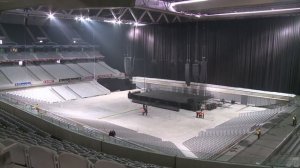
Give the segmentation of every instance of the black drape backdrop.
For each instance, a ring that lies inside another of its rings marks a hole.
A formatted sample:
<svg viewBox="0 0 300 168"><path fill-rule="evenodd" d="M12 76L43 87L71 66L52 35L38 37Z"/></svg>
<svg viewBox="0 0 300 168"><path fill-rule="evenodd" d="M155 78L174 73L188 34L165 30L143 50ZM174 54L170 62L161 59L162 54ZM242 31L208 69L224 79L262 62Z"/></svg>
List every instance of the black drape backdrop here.
<svg viewBox="0 0 300 168"><path fill-rule="evenodd" d="M187 59L187 50L189 47L191 64L197 60L201 60L202 55L206 57L208 61L208 83L230 86L291 93L300 93L300 16L290 16L288 17L264 18L236 20L216 21L206 21L195 23L169 24L163 25L151 25L143 27L138 27L134 30L129 30L128 34L130 49L130 54L135 57L135 67L134 71L135 75L144 75L151 77L180 80L184 80L184 65Z"/></svg>

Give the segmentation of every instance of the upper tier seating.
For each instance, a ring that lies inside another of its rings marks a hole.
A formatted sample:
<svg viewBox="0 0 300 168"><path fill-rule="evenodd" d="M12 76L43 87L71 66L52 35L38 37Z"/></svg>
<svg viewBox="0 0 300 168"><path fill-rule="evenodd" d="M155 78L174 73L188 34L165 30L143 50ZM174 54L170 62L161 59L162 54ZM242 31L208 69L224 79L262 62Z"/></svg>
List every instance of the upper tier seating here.
<svg viewBox="0 0 300 168"><path fill-rule="evenodd" d="M0 66L0 85L6 85L25 82L32 82L30 83L41 81L53 80L66 79L70 79L74 78L78 79L82 78L83 79L89 78L100 75L106 75L107 77L117 75L119 75L119 71L112 68L103 62L95 63L91 62L89 63L79 63L55 64L30 65L22 66ZM94 70L94 65L95 67L95 73Z"/></svg>
<svg viewBox="0 0 300 168"><path fill-rule="evenodd" d="M44 37L44 35L39 28L40 27L29 25L28 27L31 32L34 36L36 38L40 37Z"/></svg>
<svg viewBox="0 0 300 168"><path fill-rule="evenodd" d="M48 26L44 27L41 27L50 38L50 41L52 41L59 44L63 45L65 44L69 44L71 43L70 39L68 39L64 33L65 32L62 32L61 28L59 28L55 26Z"/></svg>
<svg viewBox="0 0 300 168"><path fill-rule="evenodd" d="M89 73L94 74L94 73L98 75L109 75L113 73L105 67L104 67L97 63L88 62L86 63L78 63L79 67L80 66L89 72Z"/></svg>
<svg viewBox="0 0 300 168"><path fill-rule="evenodd" d="M7 54L4 54L0 53L0 61L4 61L7 60Z"/></svg>
<svg viewBox="0 0 300 168"><path fill-rule="evenodd" d="M40 52L36 51L38 52L16 52L0 53L0 61L10 61L29 60L50 60L69 59L67 60L74 59L90 59L102 57L102 56L100 53L96 52L91 52L93 53L95 53L91 55L87 53L91 53L90 52L86 51L82 52L83 51L68 51L56 52L52 51L44 52Z"/></svg>
<svg viewBox="0 0 300 168"><path fill-rule="evenodd" d="M119 74L121 72L117 70L112 68L113 67L108 66L105 62L99 62L97 63L104 67L111 71L111 72L115 74Z"/></svg>
<svg viewBox="0 0 300 168"><path fill-rule="evenodd" d="M64 58L59 54L61 53L53 52L34 52L36 53L32 53L39 59L60 59Z"/></svg>
<svg viewBox="0 0 300 168"><path fill-rule="evenodd" d="M41 67L57 79L64 79L75 78L79 78L80 76L73 71L68 67L64 65L60 64L47 64L43 65L40 65Z"/></svg>
<svg viewBox="0 0 300 168"><path fill-rule="evenodd" d="M10 39L18 44L23 45L27 44L28 45L32 44L33 43L33 39L31 38L24 25L18 24L1 24L3 28L4 28Z"/></svg>
<svg viewBox="0 0 300 168"><path fill-rule="evenodd" d="M38 79L29 71L24 67L14 66L11 67L9 66L5 67L0 67L0 69L3 73L12 83L27 82L38 81Z"/></svg>
<svg viewBox="0 0 300 168"><path fill-rule="evenodd" d="M77 64L72 64L68 63L70 64L64 64L67 66L72 69L72 70L78 74L83 77L92 76L94 75L90 73L81 67Z"/></svg>
<svg viewBox="0 0 300 168"><path fill-rule="evenodd" d="M64 59L65 58L87 58L87 56L83 53L85 52L61 52L61 53Z"/></svg>
<svg viewBox="0 0 300 168"><path fill-rule="evenodd" d="M29 69L28 70L32 73L40 80L50 80L55 78L52 76L47 72L39 66L27 66L25 67Z"/></svg>
<svg viewBox="0 0 300 168"><path fill-rule="evenodd" d="M32 100L36 102L43 101L41 102L51 103L62 102L66 100L73 100L81 98L91 97L96 96L105 95L110 93L110 91L95 81L89 81L85 82L82 82L57 86L48 86L31 88L20 90L12 91L8 91L7 94L15 96L18 96L18 98L23 98Z"/></svg>
<svg viewBox="0 0 300 168"><path fill-rule="evenodd" d="M0 71L0 85L4 85L11 84L11 83L7 77L1 72L1 69Z"/></svg>
<svg viewBox="0 0 300 168"><path fill-rule="evenodd" d="M9 53L6 55L7 59L12 60L34 60L36 59L31 53L27 52L18 52L16 53Z"/></svg>

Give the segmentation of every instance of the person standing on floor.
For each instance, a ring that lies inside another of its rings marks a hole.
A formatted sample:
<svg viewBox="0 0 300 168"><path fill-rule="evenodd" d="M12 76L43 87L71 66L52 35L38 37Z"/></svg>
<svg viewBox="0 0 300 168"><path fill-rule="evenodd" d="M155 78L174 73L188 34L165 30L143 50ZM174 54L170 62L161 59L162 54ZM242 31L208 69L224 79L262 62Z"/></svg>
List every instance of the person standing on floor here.
<svg viewBox="0 0 300 168"><path fill-rule="evenodd" d="M148 113L148 109L147 105L143 104L143 115L146 115L146 117Z"/></svg>
<svg viewBox="0 0 300 168"><path fill-rule="evenodd" d="M261 133L261 129L259 127L256 131L257 137L257 139L260 139Z"/></svg>
<svg viewBox="0 0 300 168"><path fill-rule="evenodd" d="M293 120L292 125L295 126L297 125L297 119L295 114L292 119Z"/></svg>

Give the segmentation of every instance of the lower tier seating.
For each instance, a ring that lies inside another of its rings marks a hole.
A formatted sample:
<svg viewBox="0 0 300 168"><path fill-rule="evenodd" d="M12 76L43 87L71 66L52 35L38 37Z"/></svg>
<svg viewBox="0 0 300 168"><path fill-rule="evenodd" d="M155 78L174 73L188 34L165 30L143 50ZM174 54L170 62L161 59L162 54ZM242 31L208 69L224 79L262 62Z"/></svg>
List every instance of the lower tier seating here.
<svg viewBox="0 0 300 168"><path fill-rule="evenodd" d="M7 157L5 153L9 152L9 156L12 163L16 167L55 168L89 168L94 166L96 168L134 168L139 167L144 168L148 167L155 168L161 167L155 165L143 163L102 153L70 142L53 137L37 128L16 118L3 110L0 110L0 155ZM9 147L8 151L5 147ZM0 158L0 168L1 166L1 160Z"/></svg>

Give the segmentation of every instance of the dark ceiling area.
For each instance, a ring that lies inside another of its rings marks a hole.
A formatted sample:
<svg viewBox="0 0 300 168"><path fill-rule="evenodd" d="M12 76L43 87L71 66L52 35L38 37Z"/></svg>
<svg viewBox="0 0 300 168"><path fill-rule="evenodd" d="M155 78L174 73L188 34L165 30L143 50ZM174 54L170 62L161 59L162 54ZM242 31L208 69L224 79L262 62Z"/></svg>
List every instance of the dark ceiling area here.
<svg viewBox="0 0 300 168"><path fill-rule="evenodd" d="M124 23L131 23L135 22L148 24L172 23L199 20L210 20L252 17L261 17L295 15L300 14L300 0L71 0L0 0L0 9L3 13L24 14L21 12L24 8L28 12L29 16L42 16L47 17L47 13L55 13L56 17L72 19L79 16L91 17L91 19L96 20L103 21L107 19L120 20L124 21Z"/></svg>
<svg viewBox="0 0 300 168"><path fill-rule="evenodd" d="M45 6L50 6L54 8L66 9L83 8L89 8L110 7L133 7L135 3L135 0L70 0L20 0L0 0L0 11L6 10L17 9L35 7L42 5Z"/></svg>

